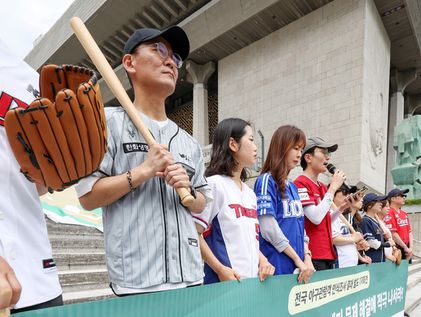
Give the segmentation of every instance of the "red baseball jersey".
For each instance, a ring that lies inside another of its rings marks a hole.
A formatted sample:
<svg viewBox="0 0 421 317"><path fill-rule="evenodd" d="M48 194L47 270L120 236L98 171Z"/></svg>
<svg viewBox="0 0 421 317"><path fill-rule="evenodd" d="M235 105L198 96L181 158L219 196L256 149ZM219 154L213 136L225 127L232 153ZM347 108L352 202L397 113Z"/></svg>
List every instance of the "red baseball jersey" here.
<svg viewBox="0 0 421 317"><path fill-rule="evenodd" d="M331 219L330 212L327 213L319 225L314 224L305 216L305 230L310 240L309 244L309 248L312 253L312 259L327 259L332 260L336 259L336 253L333 247ZM317 206L322 200L328 188L323 183L315 182L306 176L301 174L294 182L298 189L299 196L303 207L311 205Z"/></svg>
<svg viewBox="0 0 421 317"><path fill-rule="evenodd" d="M388 214L383 219L389 229L393 232L397 232L400 237L405 244L409 244L409 233L413 231L410 225L407 213L405 211L401 210L398 211L391 207Z"/></svg>

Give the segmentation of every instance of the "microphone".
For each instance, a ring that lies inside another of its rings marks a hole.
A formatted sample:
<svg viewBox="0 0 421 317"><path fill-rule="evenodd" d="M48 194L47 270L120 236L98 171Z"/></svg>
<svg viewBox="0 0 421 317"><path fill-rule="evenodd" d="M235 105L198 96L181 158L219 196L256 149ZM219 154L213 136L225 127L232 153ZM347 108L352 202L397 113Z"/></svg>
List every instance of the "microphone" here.
<svg viewBox="0 0 421 317"><path fill-rule="evenodd" d="M336 171L336 167L331 163L330 163L326 165L326 167L329 173L333 175ZM345 183L345 182L344 180L343 185L347 187L350 192L351 190L351 186L349 186L349 185Z"/></svg>
<svg viewBox="0 0 421 317"><path fill-rule="evenodd" d="M329 173L333 175L336 171L336 167L332 164L330 163L326 165L326 167Z"/></svg>

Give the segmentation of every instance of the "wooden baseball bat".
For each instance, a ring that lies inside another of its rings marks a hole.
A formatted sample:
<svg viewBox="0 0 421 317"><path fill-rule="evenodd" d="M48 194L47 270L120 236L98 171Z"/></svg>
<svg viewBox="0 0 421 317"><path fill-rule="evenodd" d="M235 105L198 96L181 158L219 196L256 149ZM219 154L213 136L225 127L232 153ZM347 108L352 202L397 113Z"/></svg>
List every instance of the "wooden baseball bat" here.
<svg viewBox="0 0 421 317"><path fill-rule="evenodd" d="M10 309L8 308L4 308L6 309L0 309L0 317L9 317L10 315Z"/></svg>
<svg viewBox="0 0 421 317"><path fill-rule="evenodd" d="M156 142L144 123L119 80L103 54L88 30L82 21L79 17L73 17L70 21L71 26L81 44L104 79L113 94L118 100L148 144L150 146ZM190 206L194 199L193 197L186 188L176 188L177 193L180 197L182 204L187 207Z"/></svg>
<svg viewBox="0 0 421 317"><path fill-rule="evenodd" d="M352 234L356 233L355 229L353 227L349 222L343 215L341 212L339 215L339 217L343 223L347 226ZM338 208L335 203L332 203L331 207L334 209L338 209Z"/></svg>

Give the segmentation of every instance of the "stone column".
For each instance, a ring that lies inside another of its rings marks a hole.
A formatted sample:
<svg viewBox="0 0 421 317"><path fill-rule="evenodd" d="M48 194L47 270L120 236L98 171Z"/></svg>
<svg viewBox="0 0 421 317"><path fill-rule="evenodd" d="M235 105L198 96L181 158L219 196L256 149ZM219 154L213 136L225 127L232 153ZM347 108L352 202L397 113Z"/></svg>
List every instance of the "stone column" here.
<svg viewBox="0 0 421 317"><path fill-rule="evenodd" d="M187 80L194 84L193 91L193 136L199 143L202 146L209 144L209 135L208 112L208 93L206 84L210 76L215 70L215 65L213 62L209 62L203 65L197 64L190 60L186 64L186 69L188 73Z"/></svg>
<svg viewBox="0 0 421 317"><path fill-rule="evenodd" d="M390 171L395 165L396 159L396 155L395 151L393 147L394 139L394 130L395 126L401 122L404 118L404 92L406 87L417 78L417 74L416 70L412 70L404 72L400 72L394 68L391 73L391 94L389 106L388 140L387 164L386 187L386 193L393 187L393 180Z"/></svg>

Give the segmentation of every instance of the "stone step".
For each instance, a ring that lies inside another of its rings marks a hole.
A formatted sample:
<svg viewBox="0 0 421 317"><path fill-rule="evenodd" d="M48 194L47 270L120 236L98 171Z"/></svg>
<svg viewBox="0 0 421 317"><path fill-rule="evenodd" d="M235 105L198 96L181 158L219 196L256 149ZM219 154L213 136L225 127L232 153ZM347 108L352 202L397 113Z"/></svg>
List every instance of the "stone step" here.
<svg viewBox="0 0 421 317"><path fill-rule="evenodd" d="M64 289L72 289L80 287L80 288L87 289L90 284L90 288L97 288L97 285L108 285L108 274L106 268L103 269L87 269L75 270L59 271L59 275L60 283Z"/></svg>
<svg viewBox="0 0 421 317"><path fill-rule="evenodd" d="M413 261L413 262L410 266L409 264L408 277L412 274L414 274L420 271L421 271L421 261Z"/></svg>
<svg viewBox="0 0 421 317"><path fill-rule="evenodd" d="M82 251L78 252L76 249L74 252L62 252L57 249L57 252L53 252L53 256L58 267L60 271L80 269L88 267L92 269L97 268L105 268L105 252L100 250L91 251L93 250Z"/></svg>
<svg viewBox="0 0 421 317"><path fill-rule="evenodd" d="M413 313L421 303L421 263L420 259L415 258L409 268L409 272L408 279L406 296L405 311L412 316L418 316Z"/></svg>
<svg viewBox="0 0 421 317"><path fill-rule="evenodd" d="M101 283L95 283L89 282L85 283L73 284L75 283L69 284L61 284L62 288L64 294L81 291L87 291L95 289L103 289L109 287L109 281L105 281Z"/></svg>
<svg viewBox="0 0 421 317"><path fill-rule="evenodd" d="M71 235L84 235L95 236L97 235L102 237L103 233L95 228L78 225L64 224L56 223L48 219L47 220L47 229L49 234L53 234L58 235L62 234Z"/></svg>
<svg viewBox="0 0 421 317"><path fill-rule="evenodd" d="M50 234L49 236L50 240L53 250L60 250L63 254L65 249L68 252L74 251L78 249L94 249L100 251L104 250L104 241L102 236L96 236L74 235L62 235Z"/></svg>
<svg viewBox="0 0 421 317"><path fill-rule="evenodd" d="M411 312L417 308L421 303L421 294L420 296L421 290L421 285L417 285L417 286L410 288L412 289L407 289L406 297L405 310L405 311L411 315ZM414 315L412 316L416 316L418 315Z"/></svg>
<svg viewBox="0 0 421 317"><path fill-rule="evenodd" d="M109 298L116 297L115 296L110 288L109 287L107 288L77 291L65 293L63 295L63 299L65 304L71 304L89 301L95 301Z"/></svg>
<svg viewBox="0 0 421 317"><path fill-rule="evenodd" d="M418 272L411 274L408 278L407 288L408 290L412 288L418 284L420 281L421 283L421 271L418 271Z"/></svg>

